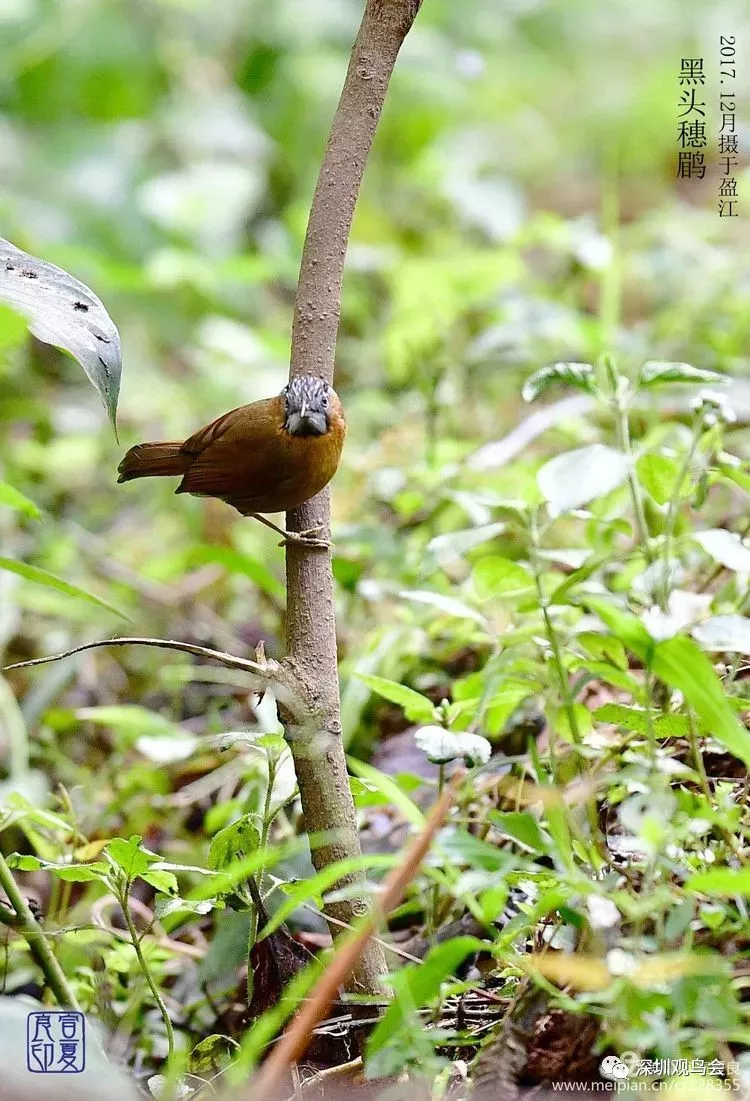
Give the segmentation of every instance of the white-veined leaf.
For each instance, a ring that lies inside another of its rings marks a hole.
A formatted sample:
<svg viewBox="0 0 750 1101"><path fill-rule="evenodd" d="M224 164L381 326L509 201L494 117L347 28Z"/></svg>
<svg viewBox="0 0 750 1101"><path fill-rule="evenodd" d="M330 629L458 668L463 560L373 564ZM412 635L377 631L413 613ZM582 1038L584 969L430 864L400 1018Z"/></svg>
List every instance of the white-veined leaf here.
<svg viewBox="0 0 750 1101"><path fill-rule="evenodd" d="M656 386L671 383L683 383L687 384L706 383L714 383L727 381L726 376L710 370L698 368L686 363L680 362L648 361L641 366L638 382L640 387Z"/></svg>
<svg viewBox="0 0 750 1101"><path fill-rule="evenodd" d="M5 239L0 238L0 299L27 319L31 333L41 341L66 350L77 360L100 395L114 427L121 374L121 349L119 333L99 298L84 284L59 267L22 251Z"/></svg>
<svg viewBox="0 0 750 1101"><path fill-rule="evenodd" d="M522 389L522 397L525 402L532 402L551 386L558 383L573 386L588 393L593 393L595 389L595 370L591 364L574 362L559 362L552 365L548 365L533 373L525 382Z"/></svg>

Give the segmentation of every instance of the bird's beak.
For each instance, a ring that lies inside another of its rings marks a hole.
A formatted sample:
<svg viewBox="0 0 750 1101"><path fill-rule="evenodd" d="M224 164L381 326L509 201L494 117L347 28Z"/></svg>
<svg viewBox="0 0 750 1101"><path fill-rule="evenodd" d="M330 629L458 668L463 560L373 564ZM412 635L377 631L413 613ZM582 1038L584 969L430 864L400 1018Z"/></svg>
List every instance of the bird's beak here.
<svg viewBox="0 0 750 1101"><path fill-rule="evenodd" d="M303 397L300 410L300 417L304 419L306 412L307 406L307 402Z"/></svg>

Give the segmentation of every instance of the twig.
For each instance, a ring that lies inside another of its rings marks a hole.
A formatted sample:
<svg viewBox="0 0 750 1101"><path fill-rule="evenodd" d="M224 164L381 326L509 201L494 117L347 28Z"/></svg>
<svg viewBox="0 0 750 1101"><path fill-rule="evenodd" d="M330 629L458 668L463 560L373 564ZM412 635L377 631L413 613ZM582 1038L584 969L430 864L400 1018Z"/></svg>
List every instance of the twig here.
<svg viewBox="0 0 750 1101"><path fill-rule="evenodd" d="M80 1007L73 991L41 927L34 916L26 900L20 892L4 856L0 853L0 883L16 915L12 925L26 941L31 953L41 969L50 988L56 997L59 1004L80 1011Z"/></svg>
<svg viewBox="0 0 750 1101"><path fill-rule="evenodd" d="M400 864L391 871L375 904L350 935L341 939L337 950L306 1001L298 1011L281 1039L264 1063L255 1079L250 1084L247 1097L269 1100L275 1096L287 1069L300 1058L309 1044L313 1030L328 1012L340 986L346 981L375 929L400 902L407 887L417 873L434 837L452 806L457 788L463 777L459 774L444 790L430 813L422 831L409 846Z"/></svg>
<svg viewBox="0 0 750 1101"><path fill-rule="evenodd" d="M202 646L179 641L145 637L120 637L86 643L59 653L12 664L4 667L3 671L32 667L64 659L73 655L95 648L140 645L174 650L217 661L228 667L242 670L251 678L255 687L261 689L272 688L278 700L298 722L305 726L309 725L312 717L311 710L302 697L290 673L280 663L268 658L262 664Z"/></svg>
<svg viewBox="0 0 750 1101"><path fill-rule="evenodd" d="M398 52L418 12L422 0L368 0L354 46L313 198L302 257L293 318L290 377L312 372L332 383L340 312L342 277L351 224L363 174ZM316 870L361 851L341 735L335 615L330 551L309 552L291 543L286 552L287 606L287 657L284 664L296 677L320 718L319 743L312 745L303 731L290 737L307 831L337 837L312 853ZM319 527L321 539L330 539L330 495L329 488L287 516L287 529L296 532ZM351 977L350 990L376 994L385 966L384 955L377 945L369 941ZM363 896L327 904L326 912L346 923L354 922L367 908ZM348 877L348 886L363 882L362 875Z"/></svg>

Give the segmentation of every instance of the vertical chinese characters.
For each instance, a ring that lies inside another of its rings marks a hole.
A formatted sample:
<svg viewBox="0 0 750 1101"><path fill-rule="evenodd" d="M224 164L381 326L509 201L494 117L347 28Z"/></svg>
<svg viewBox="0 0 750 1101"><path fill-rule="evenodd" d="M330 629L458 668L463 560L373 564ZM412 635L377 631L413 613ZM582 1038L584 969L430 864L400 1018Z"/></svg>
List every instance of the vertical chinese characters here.
<svg viewBox="0 0 750 1101"><path fill-rule="evenodd" d="M677 168L677 177L704 179L706 170L705 158L706 136L706 106L702 90L705 83L704 58L682 58L679 79L681 89L678 118L678 140L680 145Z"/></svg>

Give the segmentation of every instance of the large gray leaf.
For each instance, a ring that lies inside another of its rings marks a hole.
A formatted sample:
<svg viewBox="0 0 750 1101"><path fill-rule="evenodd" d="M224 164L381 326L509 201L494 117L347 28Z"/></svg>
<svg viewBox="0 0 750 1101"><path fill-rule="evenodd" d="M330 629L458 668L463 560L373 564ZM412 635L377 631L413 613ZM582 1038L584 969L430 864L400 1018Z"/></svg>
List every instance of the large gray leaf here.
<svg viewBox="0 0 750 1101"><path fill-rule="evenodd" d="M538 472L537 483L548 503L551 513L558 515L566 511L578 508L596 498L608 494L622 483L628 475L630 464L627 455L601 444L594 445L566 452L547 462Z"/></svg>
<svg viewBox="0 0 750 1101"><path fill-rule="evenodd" d="M100 395L113 425L115 421L121 374L121 349L119 333L100 300L87 286L57 266L27 254L6 240L0 238L0 300L28 319L30 332L40 340L66 350L77 360Z"/></svg>

